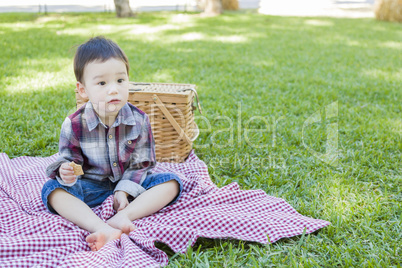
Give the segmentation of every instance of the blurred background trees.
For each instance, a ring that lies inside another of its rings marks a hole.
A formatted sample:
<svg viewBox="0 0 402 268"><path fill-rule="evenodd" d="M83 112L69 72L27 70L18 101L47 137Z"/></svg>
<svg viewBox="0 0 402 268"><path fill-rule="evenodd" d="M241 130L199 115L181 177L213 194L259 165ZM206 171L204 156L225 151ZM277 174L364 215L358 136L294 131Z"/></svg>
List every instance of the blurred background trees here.
<svg viewBox="0 0 402 268"><path fill-rule="evenodd" d="M225 10L239 10L239 0L197 0L197 4L198 8L204 11L203 14L209 16L215 16L221 14ZM129 0L114 0L116 12L117 17L130 17L134 15L130 7Z"/></svg>
<svg viewBox="0 0 402 268"><path fill-rule="evenodd" d="M378 20L382 20L398 22L402 22L402 0L378 0L376 1L375 10L375 15Z"/></svg>
<svg viewBox="0 0 402 268"><path fill-rule="evenodd" d="M223 10L238 10L239 8L239 4L238 0L222 0L222 6Z"/></svg>

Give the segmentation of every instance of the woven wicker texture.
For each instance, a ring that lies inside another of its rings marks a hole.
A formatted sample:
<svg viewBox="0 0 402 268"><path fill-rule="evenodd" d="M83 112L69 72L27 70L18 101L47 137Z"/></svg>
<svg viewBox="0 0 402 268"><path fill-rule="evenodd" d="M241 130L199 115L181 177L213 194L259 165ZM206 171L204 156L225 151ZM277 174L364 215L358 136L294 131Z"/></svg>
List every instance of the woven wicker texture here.
<svg viewBox="0 0 402 268"><path fill-rule="evenodd" d="M129 102L148 114L150 120L155 141L155 145L156 157L158 162L184 162L192 149L193 141L197 138L199 131L194 119L194 110L197 108L193 105L196 94L195 85L189 84L155 83L142 83L130 82L129 98ZM81 98L76 89L76 94L77 110L89 100Z"/></svg>

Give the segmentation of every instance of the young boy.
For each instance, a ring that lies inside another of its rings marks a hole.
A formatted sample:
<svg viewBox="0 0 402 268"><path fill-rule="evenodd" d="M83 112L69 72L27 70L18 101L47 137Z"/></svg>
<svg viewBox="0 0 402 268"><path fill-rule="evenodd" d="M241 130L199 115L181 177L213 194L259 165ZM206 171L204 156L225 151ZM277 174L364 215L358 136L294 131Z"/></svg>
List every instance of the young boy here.
<svg viewBox="0 0 402 268"><path fill-rule="evenodd" d="M56 162L51 164L46 171L51 179L46 182L42 190L42 200L50 212L58 214L91 233L86 240L92 251L98 250L109 241L120 238L122 233L129 233L135 229L132 221L147 216L176 201L179 197L182 190L182 184L178 176L172 173L152 174L151 170L155 165L154 141L148 116L136 107L128 103L129 77L129 65L127 57L117 44L103 37L95 37L78 47L74 60L74 69L77 81L76 86L81 97L89 99L88 103L66 118L62 126L59 144L59 156ZM115 195L113 206L117 213L104 223L90 208L99 205L111 194ZM71 162L82 166L84 175L75 176ZM130 195L134 199L131 203L127 200Z"/></svg>

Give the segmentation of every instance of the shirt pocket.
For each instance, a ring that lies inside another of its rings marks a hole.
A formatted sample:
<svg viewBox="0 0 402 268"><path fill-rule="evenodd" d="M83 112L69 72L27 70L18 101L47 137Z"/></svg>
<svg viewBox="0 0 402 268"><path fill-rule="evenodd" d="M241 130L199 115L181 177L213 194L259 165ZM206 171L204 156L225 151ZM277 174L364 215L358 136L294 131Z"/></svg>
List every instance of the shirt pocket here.
<svg viewBox="0 0 402 268"><path fill-rule="evenodd" d="M131 140L131 139L125 141L124 144L124 152L130 154L134 152L136 145L138 137L136 138Z"/></svg>
<svg viewBox="0 0 402 268"><path fill-rule="evenodd" d="M120 128L119 131L119 137L120 135L119 142L119 151L120 159L123 163L125 165L130 159L130 155L135 151L137 143L140 133L140 125L136 124L138 125L130 126L125 126Z"/></svg>
<svg viewBox="0 0 402 268"><path fill-rule="evenodd" d="M132 154L136 152L135 151L138 139L138 135L134 135L125 138L123 143L121 145L120 150L121 148L120 153L122 162L125 163L129 161L131 157Z"/></svg>

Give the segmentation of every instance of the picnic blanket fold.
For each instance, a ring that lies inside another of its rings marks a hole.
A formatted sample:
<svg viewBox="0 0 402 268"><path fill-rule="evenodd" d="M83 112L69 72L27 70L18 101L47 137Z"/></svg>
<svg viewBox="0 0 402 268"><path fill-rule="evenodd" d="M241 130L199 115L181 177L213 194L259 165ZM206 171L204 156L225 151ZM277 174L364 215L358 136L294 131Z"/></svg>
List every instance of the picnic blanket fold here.
<svg viewBox="0 0 402 268"><path fill-rule="evenodd" d="M211 181L206 164L192 152L185 163L158 163L153 172L174 172L182 179L184 188L181 198L174 204L152 215L135 221L137 229L128 235L122 235L121 239L110 242L97 252L91 252L84 239L89 233L59 216L50 214L42 203L40 196L42 186L47 179L45 172L46 167L56 159L57 155L46 157L20 157L10 160L6 154L0 154L0 267L58 266L63 267L158 267L168 265L168 255L154 245L156 241L165 243L175 252L185 253L189 245L194 245L198 237L215 238L228 238L265 243L274 242L282 238L301 235L305 228L307 234L329 225L327 221L306 217L300 214L283 199L269 196L263 190L241 190L236 182L219 188ZM105 221L114 215L112 195L99 206L92 210Z"/></svg>

